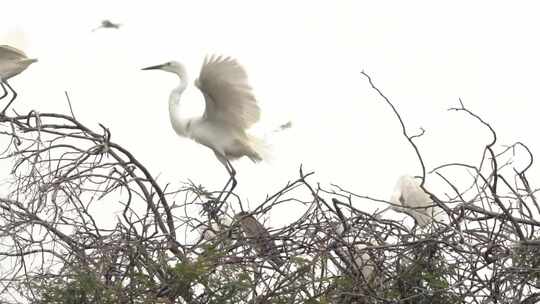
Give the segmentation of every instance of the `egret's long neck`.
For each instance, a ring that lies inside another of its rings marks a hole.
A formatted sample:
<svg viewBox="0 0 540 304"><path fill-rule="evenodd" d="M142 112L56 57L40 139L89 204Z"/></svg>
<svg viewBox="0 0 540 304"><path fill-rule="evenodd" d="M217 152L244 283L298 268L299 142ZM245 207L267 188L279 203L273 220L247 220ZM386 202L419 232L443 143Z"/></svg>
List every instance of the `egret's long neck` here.
<svg viewBox="0 0 540 304"><path fill-rule="evenodd" d="M184 92L187 86L187 78L184 72L184 75L180 75L180 84L171 92L169 100L169 109L170 119L172 126L176 133L182 136L188 136L189 120L182 117L181 114L181 110L180 101L182 93Z"/></svg>

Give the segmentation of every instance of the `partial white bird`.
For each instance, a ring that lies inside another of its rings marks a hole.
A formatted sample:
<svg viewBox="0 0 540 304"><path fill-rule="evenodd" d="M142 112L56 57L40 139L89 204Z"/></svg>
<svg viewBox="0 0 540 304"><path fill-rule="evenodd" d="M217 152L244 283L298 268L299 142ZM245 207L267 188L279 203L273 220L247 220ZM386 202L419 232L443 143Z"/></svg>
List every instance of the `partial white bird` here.
<svg viewBox="0 0 540 304"><path fill-rule="evenodd" d="M201 117L189 118L183 118L180 113L181 109L180 99L188 84L188 76L184 65L176 61L172 61L162 64L145 68L142 70L160 70L172 73L178 76L180 81L179 85L171 92L169 100L169 108L170 120L173 128L178 135L189 138L211 149L220 162L224 165L231 177L225 187L232 181L231 191L236 187L235 171L230 161L246 156L254 162L262 161L264 153L265 146L260 139L247 133L246 130L259 120L260 110L247 79L247 75L244 69L236 60L229 57L211 56L205 58L199 77L194 83L203 94L206 104L205 112Z"/></svg>
<svg viewBox="0 0 540 304"><path fill-rule="evenodd" d="M404 175L399 178L394 189L394 192L391 197L390 202L395 205L391 207L394 211L406 213L414 218L418 225L422 227L430 223L434 220L434 213L435 209L433 207L434 203L426 192L421 189L419 180L409 175Z"/></svg>
<svg viewBox="0 0 540 304"><path fill-rule="evenodd" d="M363 251L362 255L358 252L354 258L354 261L356 265L360 270L363 276L368 283L372 283L376 277L375 274L376 266L375 262L367 251ZM356 246L357 250L361 251L369 246L367 245L361 244ZM371 240L371 245L375 246L379 245L375 241Z"/></svg>
<svg viewBox="0 0 540 304"><path fill-rule="evenodd" d="M7 80L17 75L23 71L31 64L38 60L34 58L28 58L24 52L20 50L10 46L6 45L0 45L0 84L2 88L3 92L2 96L0 98L1 99L5 98L8 94L6 87L13 93L13 95L10 101L0 113L0 115L4 115L6 111L13 101L16 99L17 95L16 91L10 86Z"/></svg>
<svg viewBox="0 0 540 304"><path fill-rule="evenodd" d="M121 25L122 24L116 23L114 23L109 20L103 20L101 23L101 25L91 31L93 32L97 30L102 28L106 28L119 29Z"/></svg>
<svg viewBox="0 0 540 304"><path fill-rule="evenodd" d="M216 223L211 223L210 227L205 226L201 229L200 229L202 236L203 239L209 241L211 241L215 239L216 238L216 234L219 230L220 228L218 224Z"/></svg>
<svg viewBox="0 0 540 304"><path fill-rule="evenodd" d="M373 282L374 278L375 264L368 252L362 249L366 249L369 245L363 244L356 245L354 250L352 259L356 265L353 267L358 268L368 283L369 282ZM342 239L342 235L345 231L344 223L338 222L334 222L330 224L331 228L330 233L336 236L334 237L339 237L339 239L333 238L334 244L330 246L333 247L336 253L340 259L346 259L345 266L350 267L354 265L351 265L349 252L342 247L336 245L338 244L345 243L347 238ZM374 240L370 240L369 243L373 246L380 245ZM357 228L353 227L351 229L355 230Z"/></svg>
<svg viewBox="0 0 540 304"><path fill-rule="evenodd" d="M209 225L211 227L205 226L201 229L201 233L204 240L210 241L214 240L218 234L223 233L224 230L230 229L230 228L232 224L233 223L231 219L227 217L220 217L219 219L219 223L213 222Z"/></svg>

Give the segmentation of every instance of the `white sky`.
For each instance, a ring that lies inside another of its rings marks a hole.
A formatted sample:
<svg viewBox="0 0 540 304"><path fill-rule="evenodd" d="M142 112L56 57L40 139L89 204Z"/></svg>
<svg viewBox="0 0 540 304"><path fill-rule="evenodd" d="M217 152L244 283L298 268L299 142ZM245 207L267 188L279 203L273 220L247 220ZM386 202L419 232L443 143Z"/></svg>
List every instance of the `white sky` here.
<svg viewBox="0 0 540 304"><path fill-rule="evenodd" d="M478 123L462 114L445 111L461 97L467 106L493 124L499 135L499 145L522 140L535 151L540 150L536 126L539 112L535 106L540 96L537 83L540 68L539 19L535 1L419 1L49 1L3 1L0 23L4 39L1 43L22 47L29 56L41 60L11 82L20 95L14 106L20 113L35 109L41 112L58 111L69 112L63 91L69 91L77 117L92 128L101 122L112 130L112 140L126 147L163 182L179 183L188 179L218 190L227 180L226 172L209 150L191 141L178 138L169 124L167 108L168 93L176 84L174 76L164 73L139 71L143 67L174 59L185 63L194 80L205 54L216 53L235 56L246 68L262 109L263 120L256 131L262 134L291 119L293 128L270 139L274 156L270 164L254 165L247 159L236 162L239 184L237 191L254 206L289 180L296 178L300 164L318 174L311 181L333 182L356 193L389 199L398 176L405 174L420 174L420 168L413 152L401 135L401 130L389 107L371 90L360 72L365 70L402 113L410 133L416 133L419 127L426 128L426 135L417 141L429 169L446 162L478 162L489 135ZM192 105L194 112L202 109L204 99L193 85L184 96L184 102ZM91 32L104 18L124 24L121 29ZM357 206L366 210L382 206ZM24 32L24 40L14 32Z"/></svg>

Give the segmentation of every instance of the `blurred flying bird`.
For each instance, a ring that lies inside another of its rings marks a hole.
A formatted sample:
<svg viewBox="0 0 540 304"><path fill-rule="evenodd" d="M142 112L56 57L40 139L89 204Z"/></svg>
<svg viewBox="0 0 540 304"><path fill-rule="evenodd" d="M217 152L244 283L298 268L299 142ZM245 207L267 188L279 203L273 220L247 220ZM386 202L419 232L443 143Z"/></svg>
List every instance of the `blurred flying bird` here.
<svg viewBox="0 0 540 304"><path fill-rule="evenodd" d="M175 74L179 77L180 83L170 94L169 103L170 120L173 128L178 135L189 138L211 149L217 158L225 167L230 176L225 188L232 182L231 191L236 187L235 171L230 161L246 156L254 162L262 161L265 146L260 139L247 133L246 130L259 120L260 110L247 79L247 75L244 69L236 60L229 57L211 56L205 58L199 77L195 82L204 97L206 105L204 113L201 117L189 118L182 118L181 113L180 97L188 85L187 73L183 64L173 61L158 65L145 68L142 70L161 70Z"/></svg>
<svg viewBox="0 0 540 304"><path fill-rule="evenodd" d="M114 23L109 20L103 20L101 23L101 25L91 31L93 32L99 29L104 28L115 29L119 29L121 25L122 24L116 23Z"/></svg>
<svg viewBox="0 0 540 304"><path fill-rule="evenodd" d="M281 267L284 263L280 256L273 239L265 227L252 215L246 212L241 212L235 215L235 218L238 222L242 231L246 237L254 246L254 248L260 256L268 258L277 268Z"/></svg>
<svg viewBox="0 0 540 304"><path fill-rule="evenodd" d="M274 132L278 132L283 131L292 127L292 121L289 121L285 123L280 125L279 127L274 130Z"/></svg>
<svg viewBox="0 0 540 304"><path fill-rule="evenodd" d="M7 81L10 78L17 75L23 71L31 64L37 61L37 59L28 58L24 52L20 50L10 46L6 45L0 45L0 84L4 93L0 96L0 100L4 98L8 95L7 87L13 94L12 98L0 113L0 115L4 115L6 111L13 101L16 99L17 95L16 91L11 87Z"/></svg>
<svg viewBox="0 0 540 304"><path fill-rule="evenodd" d="M396 184L393 195L391 197L390 202L395 205L391 207L394 211L406 213L413 217L419 226L422 227L430 223L434 220L434 210L433 206L434 204L430 197L420 186L420 181L412 176L404 175L399 178Z"/></svg>

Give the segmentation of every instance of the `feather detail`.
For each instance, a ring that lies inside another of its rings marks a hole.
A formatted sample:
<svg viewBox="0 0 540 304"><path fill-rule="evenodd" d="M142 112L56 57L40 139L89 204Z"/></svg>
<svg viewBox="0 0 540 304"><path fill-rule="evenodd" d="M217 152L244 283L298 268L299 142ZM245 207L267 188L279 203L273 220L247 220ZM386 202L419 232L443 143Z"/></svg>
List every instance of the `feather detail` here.
<svg viewBox="0 0 540 304"><path fill-rule="evenodd" d="M259 120L260 116L260 110L248 81L246 72L242 66L235 60L229 57L213 56L207 56L204 61L199 77L194 83L200 90L205 98L206 106L204 117L209 120L224 123L242 129L247 129Z"/></svg>

